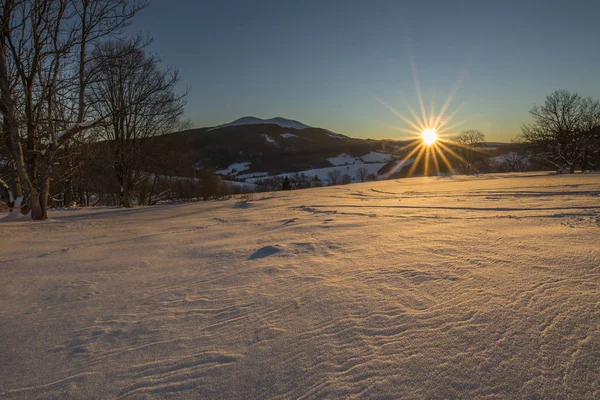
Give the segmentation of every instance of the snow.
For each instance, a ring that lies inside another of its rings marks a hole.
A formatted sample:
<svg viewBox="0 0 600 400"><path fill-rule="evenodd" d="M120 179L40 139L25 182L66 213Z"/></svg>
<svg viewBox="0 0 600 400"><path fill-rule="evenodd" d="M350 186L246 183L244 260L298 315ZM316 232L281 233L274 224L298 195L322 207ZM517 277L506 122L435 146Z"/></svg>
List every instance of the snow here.
<svg viewBox="0 0 600 400"><path fill-rule="evenodd" d="M217 170L216 172L217 174L226 175L234 175L237 173L250 169L252 163L248 162L242 162L240 163L234 163L230 165L225 169Z"/></svg>
<svg viewBox="0 0 600 400"><path fill-rule="evenodd" d="M517 173L470 176L412 178L254 195L252 200L241 203L238 199L127 209L114 208L50 211L50 222L1 221L0 276L0 399L72 398L190 399L255 398L597 398L600 388L598 377L600 354L600 272L598 239L600 232L600 174L561 175Z"/></svg>
<svg viewBox="0 0 600 400"><path fill-rule="evenodd" d="M370 152L370 153L357 157L353 157L347 154L343 153L335 157L332 157L327 159L332 165L336 166L340 166L358 163L385 163L391 160L392 156L389 154L377 152Z"/></svg>
<svg viewBox="0 0 600 400"><path fill-rule="evenodd" d="M15 199L14 200L14 208L16 209L21 207L23 202L23 196L20 196ZM11 201L13 200L13 196L12 192L9 192L10 200Z"/></svg>
<svg viewBox="0 0 600 400"><path fill-rule="evenodd" d="M276 142L273 138L266 134L261 135L264 137L267 142L271 144L278 145L277 140Z"/></svg>
<svg viewBox="0 0 600 400"><path fill-rule="evenodd" d="M280 174L266 177L267 178L273 178L278 177L283 178L287 176L291 177L297 174L303 174L310 178L317 176L325 185L329 179L329 172L336 170L340 171L342 175L347 174L351 176L355 180L358 169L363 168L367 169L367 174L375 174L387 163L357 163L355 164L340 166L329 167L317 169L305 170L297 172ZM248 182L254 183L266 178L250 178L245 180Z"/></svg>
<svg viewBox="0 0 600 400"><path fill-rule="evenodd" d="M497 149L497 147L483 146L485 147L477 147L476 149L480 151L493 151Z"/></svg>
<svg viewBox="0 0 600 400"><path fill-rule="evenodd" d="M298 135L290 133L284 133L280 135L282 137L286 139L295 138L299 137Z"/></svg>
<svg viewBox="0 0 600 400"><path fill-rule="evenodd" d="M390 173L378 174L378 171L388 162L361 162L362 157L352 157L346 154L342 154L336 157L328 158L328 161L334 165L333 167L306 170L295 172L286 173L270 176L266 172L260 173L253 173L240 175L236 178L243 179L247 182L254 183L267 178L271 179L276 178L292 177L297 174L303 174L310 178L316 176L321 180L324 185L328 184L329 178L329 173L335 170L339 170L342 175L346 174L350 175L353 180L358 180L357 175L358 170L362 168L367 169L367 175L372 174L376 175L377 179L386 178ZM395 172L413 163L414 159L410 159L397 161L396 166L389 171ZM380 156L375 156L370 159L375 159ZM369 153L372 154L382 154L380 153Z"/></svg>
<svg viewBox="0 0 600 400"><path fill-rule="evenodd" d="M512 158L514 158L518 157L518 153L514 152L509 152L509 153L498 155L500 156L489 157L488 159L491 163L495 164L500 165L509 160ZM526 167L527 167L532 164L531 163L529 157L525 156L521 156L520 158L522 159L521 163Z"/></svg>
<svg viewBox="0 0 600 400"><path fill-rule="evenodd" d="M264 177L268 176L268 172L251 172L253 173L248 173L237 175L237 178L240 179L244 180L250 178L255 178Z"/></svg>
<svg viewBox="0 0 600 400"><path fill-rule="evenodd" d="M360 157L365 162L387 162L391 160L392 156L389 154L378 152L371 152Z"/></svg>
<svg viewBox="0 0 600 400"><path fill-rule="evenodd" d="M348 139L349 138L343 135L339 134L326 130L327 132L327 136L337 139L344 140Z"/></svg>
<svg viewBox="0 0 600 400"><path fill-rule="evenodd" d="M98 120L90 120L80 123L76 123L69 127L68 129L57 132L56 137L57 139L61 139L64 135L72 131L77 128L82 129L86 129L93 126L94 125L100 121ZM52 137L50 137L50 143L52 143Z"/></svg>
<svg viewBox="0 0 600 400"><path fill-rule="evenodd" d="M291 128L301 130L311 127L298 121L277 117L269 119L264 119L248 116L250 117L243 117L239 119L232 122L208 129L210 131L225 127L245 125L264 124L273 124L278 125L285 128Z"/></svg>
<svg viewBox="0 0 600 400"><path fill-rule="evenodd" d="M327 159L332 165L336 166L340 166L344 165L353 164L358 160L358 157L353 157L344 153L343 153L335 157L332 157Z"/></svg>
<svg viewBox="0 0 600 400"><path fill-rule="evenodd" d="M506 160L512 153L508 153L510 154L503 154L498 156L490 157L488 159L490 162L495 163L501 164L505 162Z"/></svg>
<svg viewBox="0 0 600 400"><path fill-rule="evenodd" d="M225 180L222 182L231 187L239 188L244 190L251 191L256 191L257 187L255 184L236 181Z"/></svg>

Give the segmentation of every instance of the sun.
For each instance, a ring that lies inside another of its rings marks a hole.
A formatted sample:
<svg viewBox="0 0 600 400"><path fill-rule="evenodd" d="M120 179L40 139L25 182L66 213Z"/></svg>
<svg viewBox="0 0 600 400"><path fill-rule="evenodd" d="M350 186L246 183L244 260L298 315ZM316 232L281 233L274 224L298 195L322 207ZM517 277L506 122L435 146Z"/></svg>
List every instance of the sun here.
<svg viewBox="0 0 600 400"><path fill-rule="evenodd" d="M424 130L421 136L422 138L424 143L429 146L433 145L438 139L438 136L435 130L436 129L427 129L425 130Z"/></svg>

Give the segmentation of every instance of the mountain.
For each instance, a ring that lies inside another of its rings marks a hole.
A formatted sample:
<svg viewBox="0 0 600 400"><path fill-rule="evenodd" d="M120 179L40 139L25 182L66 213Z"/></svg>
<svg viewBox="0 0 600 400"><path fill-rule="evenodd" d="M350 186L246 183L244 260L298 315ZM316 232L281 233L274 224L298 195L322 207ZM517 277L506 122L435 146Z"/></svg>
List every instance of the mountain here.
<svg viewBox="0 0 600 400"><path fill-rule="evenodd" d="M303 172L311 177L318 176L323 180L331 170L337 169L354 177L359 169L366 169L378 178L406 176L409 172L420 175L433 173L438 167L432 158L413 167L414 156L410 157L411 148L406 141L362 139L353 138L321 128L312 127L295 120L281 118L263 119L252 117L244 117L217 127L196 128L153 138L154 142L170 154L169 159L177 158L179 163L176 171L164 171L167 175L188 176L194 173L193 169L211 169L230 180L235 179L248 182L270 176ZM505 144L490 142L481 147L481 158L492 158L513 150ZM450 154L450 162L455 161Z"/></svg>
<svg viewBox="0 0 600 400"><path fill-rule="evenodd" d="M252 117L244 117L230 123L214 127L192 129L154 138L157 143L167 144L173 154L186 165L216 170L223 175L236 176L243 175L272 175L333 167L331 160L341 155L350 160L356 158L359 163L361 158L366 156L365 161L374 158L371 152L390 152L401 147L402 142L353 138L324 129L311 127L298 121L279 118L264 120ZM378 159L378 163L384 163Z"/></svg>
<svg viewBox="0 0 600 400"><path fill-rule="evenodd" d="M287 119L281 117L277 117L269 119L263 119L255 117L250 116L246 116L231 122L208 129L213 130L220 129L226 127L246 125L257 125L272 124L277 125L284 128L292 128L300 130L303 129L311 128L311 127L300 122L295 120Z"/></svg>

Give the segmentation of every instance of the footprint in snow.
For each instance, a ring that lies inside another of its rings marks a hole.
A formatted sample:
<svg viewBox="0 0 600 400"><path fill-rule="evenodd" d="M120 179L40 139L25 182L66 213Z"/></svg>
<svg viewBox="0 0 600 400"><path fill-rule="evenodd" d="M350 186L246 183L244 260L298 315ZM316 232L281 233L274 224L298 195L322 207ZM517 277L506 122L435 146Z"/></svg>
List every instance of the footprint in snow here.
<svg viewBox="0 0 600 400"><path fill-rule="evenodd" d="M280 250L279 248L272 246L266 246L260 249L259 249L252 254L249 258L249 260L264 258L278 253Z"/></svg>
<svg viewBox="0 0 600 400"><path fill-rule="evenodd" d="M248 202L239 202L241 203L236 203L233 207L233 208L240 209L247 209L253 206L254 205Z"/></svg>

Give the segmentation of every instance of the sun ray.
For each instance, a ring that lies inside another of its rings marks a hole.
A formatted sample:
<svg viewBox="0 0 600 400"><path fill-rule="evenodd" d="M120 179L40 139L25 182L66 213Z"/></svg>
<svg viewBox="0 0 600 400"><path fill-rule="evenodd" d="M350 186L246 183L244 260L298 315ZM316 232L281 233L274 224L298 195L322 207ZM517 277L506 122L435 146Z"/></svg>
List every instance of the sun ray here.
<svg viewBox="0 0 600 400"><path fill-rule="evenodd" d="M434 165L435 169L436 176L440 174L440 170L438 161L437 156L438 151L437 143L433 143L433 144L431 147L432 151L431 152Z"/></svg>
<svg viewBox="0 0 600 400"><path fill-rule="evenodd" d="M444 140L445 142L457 147L458 147L475 152L481 154L486 155L490 154L486 151L478 148L473 146L462 144L462 143L451 140Z"/></svg>
<svg viewBox="0 0 600 400"><path fill-rule="evenodd" d="M443 122L442 123L441 119L439 123L434 123L432 124L433 128L437 130L441 130L448 125L457 114L461 111L464 106L464 103L462 103L451 113L445 118ZM458 125L458 123L451 125L454 126Z"/></svg>
<svg viewBox="0 0 600 400"><path fill-rule="evenodd" d="M420 120L420 118L416 112L410 105L406 99L404 99L405 106L406 106L409 111L409 112L413 117L420 128L419 131L421 131L425 130L427 126L426 122Z"/></svg>
<svg viewBox="0 0 600 400"><path fill-rule="evenodd" d="M431 146L425 146L426 150L425 149L424 166L424 176L428 176L429 161L428 163L430 152Z"/></svg>
<svg viewBox="0 0 600 400"><path fill-rule="evenodd" d="M421 127L420 127L409 119L400 113L381 99L375 96L374 96L377 101L378 101L387 108L388 108L388 110L401 119L412 127L417 130L421 130Z"/></svg>
<svg viewBox="0 0 600 400"><path fill-rule="evenodd" d="M453 156L462 162L466 162L466 160L460 155L455 152L443 143L441 141L439 144L442 149L446 151Z"/></svg>
<svg viewBox="0 0 600 400"><path fill-rule="evenodd" d="M451 88L450 92L439 113L434 124L434 125L438 125L442 117L451 103L453 99L455 94L461 85L464 78L466 74L464 70L462 73L460 73L457 79L453 84Z"/></svg>
<svg viewBox="0 0 600 400"><path fill-rule="evenodd" d="M422 130L413 130L401 127L394 126L390 125L387 125L389 128L400 132L407 133L408 133L415 136L420 136L422 132Z"/></svg>
<svg viewBox="0 0 600 400"><path fill-rule="evenodd" d="M432 129L436 129L436 128L433 124L435 112L435 91L432 95L431 105L430 108L430 112L428 120L426 125L432 128Z"/></svg>
<svg viewBox="0 0 600 400"><path fill-rule="evenodd" d="M396 148L392 153L399 154L405 154L405 156L391 168L387 175L392 175L407 162L412 158L412 162L408 171L408 176L413 175L419 167L425 175L434 174L439 175L442 171L442 165L444 172L456 173L452 165L453 161L466 162L459 149L463 147L479 152L483 152L476 148L455 143L451 135L456 134L456 130L470 119L462 119L457 122L453 120L463 110L464 103L460 104L449 113L450 107L459 88L461 87L467 71L465 67L453 83L447 97L443 102L440 110L436 109L436 90L431 91L431 103L426 106L415 61L411 56L410 61L413 80L419 107L414 107L403 97L405 115L384 101L376 96L372 95L375 99L401 120L406 126L394 126L390 128L410 135L410 140L404 143L401 148ZM418 164L424 162L423 167Z"/></svg>
<svg viewBox="0 0 600 400"><path fill-rule="evenodd" d="M422 145L418 148L420 148L420 150L417 156L413 162L410 169L409 168L408 176L412 176L417 167L418 164L425 150L426 146Z"/></svg>
<svg viewBox="0 0 600 400"><path fill-rule="evenodd" d="M419 146L416 147L410 152L400 161L396 164L388 174L388 176L390 176L394 174L398 169L404 165L406 161L408 161L413 154L420 149L420 145L422 145L419 141L415 141L415 144L418 144Z"/></svg>
<svg viewBox="0 0 600 400"><path fill-rule="evenodd" d="M459 133L457 132L453 132L455 129L469 121L471 119L464 119L459 121L452 125L446 126L437 131L440 136L446 136L450 135L454 133Z"/></svg>
<svg viewBox="0 0 600 400"><path fill-rule="evenodd" d="M399 149L398 150L400 151L409 149L420 144L421 144L422 140L416 139L414 139L410 141L410 142Z"/></svg>
<svg viewBox="0 0 600 400"><path fill-rule="evenodd" d="M443 151L439 151L439 153L440 157L448 169L451 174L454 174L455 172L455 171L450 162L447 158Z"/></svg>
<svg viewBox="0 0 600 400"><path fill-rule="evenodd" d="M413 58L411 57L410 61L411 63L412 73L415 86L415 89L417 94L420 107L424 125L427 121L427 115L424 104L422 94L420 89L420 85L418 77L415 63Z"/></svg>

